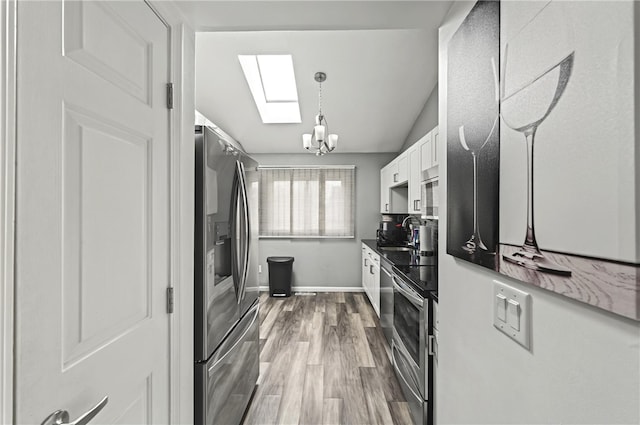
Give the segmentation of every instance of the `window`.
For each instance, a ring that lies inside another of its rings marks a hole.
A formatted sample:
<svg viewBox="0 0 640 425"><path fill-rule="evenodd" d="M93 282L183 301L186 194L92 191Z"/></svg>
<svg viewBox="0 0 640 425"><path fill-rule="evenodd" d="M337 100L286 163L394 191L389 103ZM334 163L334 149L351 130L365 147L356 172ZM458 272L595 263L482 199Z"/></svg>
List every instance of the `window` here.
<svg viewBox="0 0 640 425"><path fill-rule="evenodd" d="M260 204L259 211L260 219L260 237L345 238L353 238L355 234L354 225L355 167L317 168L260 167Z"/></svg>

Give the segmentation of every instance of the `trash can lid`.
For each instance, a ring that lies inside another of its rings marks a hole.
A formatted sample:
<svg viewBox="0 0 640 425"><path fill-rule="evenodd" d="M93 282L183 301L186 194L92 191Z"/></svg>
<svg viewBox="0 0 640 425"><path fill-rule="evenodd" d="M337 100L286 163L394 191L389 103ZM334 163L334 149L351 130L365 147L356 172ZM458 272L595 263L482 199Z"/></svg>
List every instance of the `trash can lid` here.
<svg viewBox="0 0 640 425"><path fill-rule="evenodd" d="M294 261L294 257L284 256L270 256L272 257L267 257L267 262L272 263L287 263L292 262Z"/></svg>

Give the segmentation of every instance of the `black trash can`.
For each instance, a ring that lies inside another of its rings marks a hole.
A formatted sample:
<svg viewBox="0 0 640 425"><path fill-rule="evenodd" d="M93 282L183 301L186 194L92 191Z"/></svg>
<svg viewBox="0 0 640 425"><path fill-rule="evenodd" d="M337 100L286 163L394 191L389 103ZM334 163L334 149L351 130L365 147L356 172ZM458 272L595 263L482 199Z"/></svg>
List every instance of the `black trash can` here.
<svg viewBox="0 0 640 425"><path fill-rule="evenodd" d="M269 270L269 291L271 297L289 297L291 294L292 270L292 265L294 261L294 257L276 256L272 257L268 257L267 259Z"/></svg>

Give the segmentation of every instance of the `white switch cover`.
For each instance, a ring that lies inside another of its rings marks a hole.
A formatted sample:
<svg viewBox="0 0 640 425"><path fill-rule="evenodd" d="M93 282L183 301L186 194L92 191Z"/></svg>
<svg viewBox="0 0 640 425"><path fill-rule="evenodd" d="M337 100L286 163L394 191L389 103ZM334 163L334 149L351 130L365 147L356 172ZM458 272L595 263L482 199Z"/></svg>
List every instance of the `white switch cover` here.
<svg viewBox="0 0 640 425"><path fill-rule="evenodd" d="M531 297L529 293L524 292L495 280L493 293L494 305L493 323L495 327L513 339L526 348L530 349L531 315ZM506 306L506 322L504 319L505 312L503 310ZM502 301L503 296L506 302Z"/></svg>
<svg viewBox="0 0 640 425"><path fill-rule="evenodd" d="M500 321L506 323L507 320L506 315L506 306L507 300L505 296L501 294L497 294L496 296L495 294L495 300L494 300L496 304L494 308L496 309L495 313Z"/></svg>

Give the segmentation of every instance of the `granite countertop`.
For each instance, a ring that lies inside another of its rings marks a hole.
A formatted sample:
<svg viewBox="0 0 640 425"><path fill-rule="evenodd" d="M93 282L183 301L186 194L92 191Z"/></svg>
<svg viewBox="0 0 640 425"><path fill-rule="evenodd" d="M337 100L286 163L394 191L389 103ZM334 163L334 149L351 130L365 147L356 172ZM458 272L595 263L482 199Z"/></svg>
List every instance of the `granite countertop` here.
<svg viewBox="0 0 640 425"><path fill-rule="evenodd" d="M437 265L437 256L431 255L420 255L415 251L386 251L378 247L376 239L361 239L364 244L380 255L382 261L384 259L392 264L394 272L398 273L411 282L419 288L423 288L425 293L430 295L437 301L438 280Z"/></svg>
<svg viewBox="0 0 640 425"><path fill-rule="evenodd" d="M407 265L416 264L417 258L418 257L415 253L415 251L384 251L379 248L375 239L362 239L362 243L363 243L380 255L381 259L385 259L393 265Z"/></svg>

